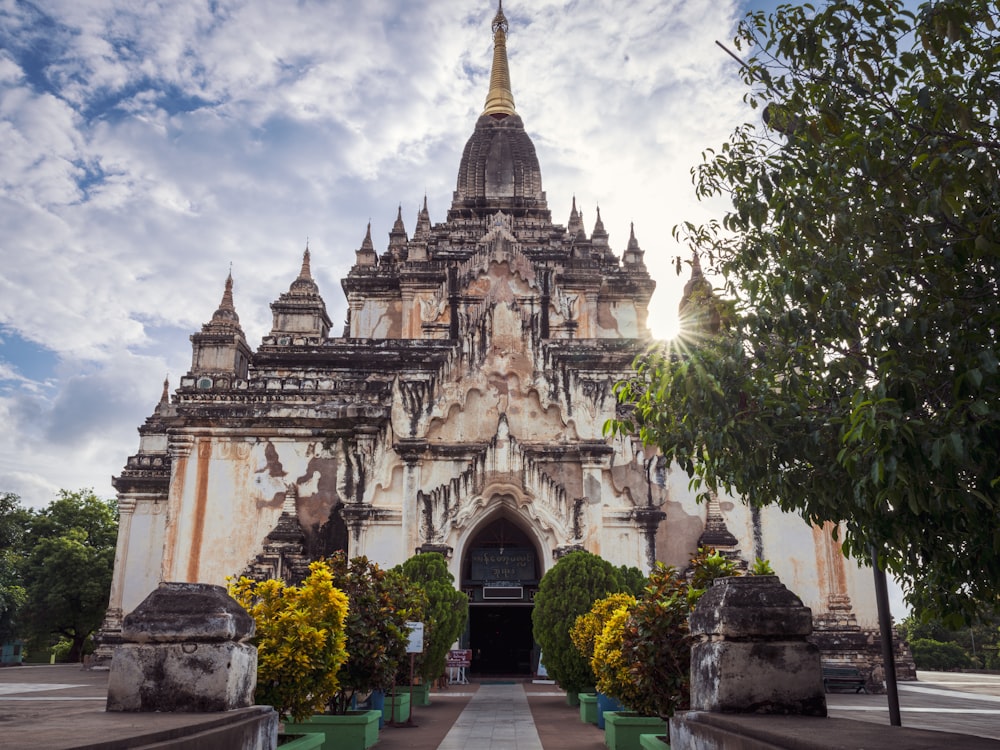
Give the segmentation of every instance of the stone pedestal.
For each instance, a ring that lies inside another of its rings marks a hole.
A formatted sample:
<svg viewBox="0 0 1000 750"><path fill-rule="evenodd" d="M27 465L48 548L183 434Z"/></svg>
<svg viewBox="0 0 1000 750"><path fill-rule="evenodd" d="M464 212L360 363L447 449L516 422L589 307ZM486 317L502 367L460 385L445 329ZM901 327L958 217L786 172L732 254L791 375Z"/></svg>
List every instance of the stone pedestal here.
<svg viewBox="0 0 1000 750"><path fill-rule="evenodd" d="M254 620L220 586L192 583L162 583L122 623L122 643L115 647L109 678L107 711L216 712L252 706L256 681L257 649L246 642L255 632Z"/></svg>
<svg viewBox="0 0 1000 750"><path fill-rule="evenodd" d="M811 611L774 576L720 578L699 601L690 619L691 634L695 641L691 662L691 706L693 710L732 713L788 714L826 716L826 705L822 682L819 649L806 640L812 629Z"/></svg>

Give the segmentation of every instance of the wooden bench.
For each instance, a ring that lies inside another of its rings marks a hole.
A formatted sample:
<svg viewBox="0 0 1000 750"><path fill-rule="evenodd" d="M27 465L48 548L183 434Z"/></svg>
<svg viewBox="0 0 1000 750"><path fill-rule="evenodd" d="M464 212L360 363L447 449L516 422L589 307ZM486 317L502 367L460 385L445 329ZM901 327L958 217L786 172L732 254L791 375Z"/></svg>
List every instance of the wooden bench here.
<svg viewBox="0 0 1000 750"><path fill-rule="evenodd" d="M822 665L822 678L825 692L830 692L832 688L853 689L854 693L866 692L866 678L856 666L834 666Z"/></svg>

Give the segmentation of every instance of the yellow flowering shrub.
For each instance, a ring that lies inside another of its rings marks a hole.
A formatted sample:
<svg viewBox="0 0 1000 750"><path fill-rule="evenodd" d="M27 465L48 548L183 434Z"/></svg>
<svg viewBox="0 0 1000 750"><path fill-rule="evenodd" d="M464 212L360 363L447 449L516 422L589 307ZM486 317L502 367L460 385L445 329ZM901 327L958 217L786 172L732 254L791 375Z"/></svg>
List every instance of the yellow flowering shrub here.
<svg viewBox="0 0 1000 750"><path fill-rule="evenodd" d="M638 688L631 674L632 663L631 654L623 647L623 638L635 602L633 598L632 605L624 604L615 609L607 619L601 632L595 641L591 665L597 679L596 687L599 692L617 699L628 709L642 713L646 712L646 696Z"/></svg>
<svg viewBox="0 0 1000 750"><path fill-rule="evenodd" d="M258 677L255 699L258 704L272 705L281 716L290 716L297 722L323 710L327 702L339 690L338 671L347 658L345 621L348 611L348 597L333 585L330 568L324 561L310 564L310 573L300 586L288 586L281 581L272 579L259 582L244 577L229 585L229 593L254 619L257 631L253 641L258 650Z"/></svg>
<svg viewBox="0 0 1000 750"><path fill-rule="evenodd" d="M570 631L570 637L573 644L580 653L588 662L592 661L596 641L600 636L607 621L616 610L622 607L630 607L635 604L636 600L632 594L625 592L612 594L602 599L596 600L589 611L577 617Z"/></svg>

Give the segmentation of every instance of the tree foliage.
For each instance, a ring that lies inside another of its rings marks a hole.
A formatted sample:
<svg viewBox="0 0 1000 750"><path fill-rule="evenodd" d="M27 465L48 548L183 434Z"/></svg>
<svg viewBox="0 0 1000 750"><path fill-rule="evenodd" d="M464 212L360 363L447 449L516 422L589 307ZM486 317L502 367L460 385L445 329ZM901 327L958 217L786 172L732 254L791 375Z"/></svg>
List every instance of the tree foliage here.
<svg viewBox="0 0 1000 750"><path fill-rule="evenodd" d="M20 505L20 500L17 495L9 492L0 494L0 645L18 636L17 623L18 612L26 600L26 591L23 584L20 564L23 553L23 541L24 531L27 527L30 513Z"/></svg>
<svg viewBox="0 0 1000 750"><path fill-rule="evenodd" d="M44 509L31 512L23 539L24 556L21 564L26 597L20 621L26 631L42 641L56 634L72 642L68 657L69 661L82 661L86 639L100 627L108 604L113 571L117 532L117 511L115 502L100 499L90 490L71 491L61 490L57 499Z"/></svg>
<svg viewBox="0 0 1000 750"><path fill-rule="evenodd" d="M296 721L303 721L313 714L322 712L326 704L339 690L338 672L347 658L345 621L348 609L348 596L333 586L333 577L328 565L322 561L310 563L310 573L300 586L288 586L282 581L271 579L260 582L244 577L230 586L229 593L254 619L257 631L253 640L258 649L257 683L255 697L257 704L272 705L281 717L290 716Z"/></svg>
<svg viewBox="0 0 1000 750"><path fill-rule="evenodd" d="M541 578L532 613L533 634L542 651L544 663L549 675L568 693L573 694L595 685L595 677L589 663L572 644L570 630L578 616L587 613L595 601L622 590L622 584L615 568L597 555L578 550L564 556Z"/></svg>
<svg viewBox="0 0 1000 750"><path fill-rule="evenodd" d="M1000 668L1000 612L995 608L980 611L975 622L956 628L951 627L940 618L920 616L923 613L911 613L899 626L900 635L909 643L918 669L949 669L965 667L994 670ZM954 656L960 652L963 656Z"/></svg>
<svg viewBox="0 0 1000 750"><path fill-rule="evenodd" d="M1000 580L1000 369L997 340L1000 329L1000 120L1000 43L997 0L940 0L910 12L901 0L833 0L821 7L781 5L773 14L753 13L741 24L734 45L748 57L742 70L750 106L762 109L764 124L744 124L693 172L700 198L727 197L733 205L721 220L676 230L723 280L722 295L733 305L722 331L682 352L657 350L638 362L639 376L619 386L619 400L635 408L611 428L632 431L676 461L703 487L731 491L758 505L775 503L815 523L844 522L847 553L887 568L902 580L914 608L968 614L981 602L995 601Z"/></svg>
<svg viewBox="0 0 1000 750"><path fill-rule="evenodd" d="M448 571L446 559L438 552L419 553L405 561L398 569L408 578L422 588L426 596L424 652L417 656L417 669L423 680L429 682L444 674L448 651L464 630L468 616L468 596L455 588L453 575Z"/></svg>
<svg viewBox="0 0 1000 750"><path fill-rule="evenodd" d="M385 570L363 556L348 559L344 552L338 552L327 560L333 577L333 585L347 595L349 602L346 629L348 658L337 673L340 689L330 703L334 713L343 714L349 709L354 694L365 694L375 689L387 690L394 684L397 670L406 657L408 634L406 622L422 620L427 603L423 590L398 571Z"/></svg>

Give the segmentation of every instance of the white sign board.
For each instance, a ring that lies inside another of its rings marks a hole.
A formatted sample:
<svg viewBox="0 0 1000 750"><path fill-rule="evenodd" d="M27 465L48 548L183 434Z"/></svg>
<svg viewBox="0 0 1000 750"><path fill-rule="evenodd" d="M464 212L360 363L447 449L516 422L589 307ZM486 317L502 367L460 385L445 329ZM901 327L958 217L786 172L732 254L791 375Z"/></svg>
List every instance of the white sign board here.
<svg viewBox="0 0 1000 750"><path fill-rule="evenodd" d="M409 630L409 639L406 653L422 653L424 649L424 623L420 622L407 622L406 625Z"/></svg>

